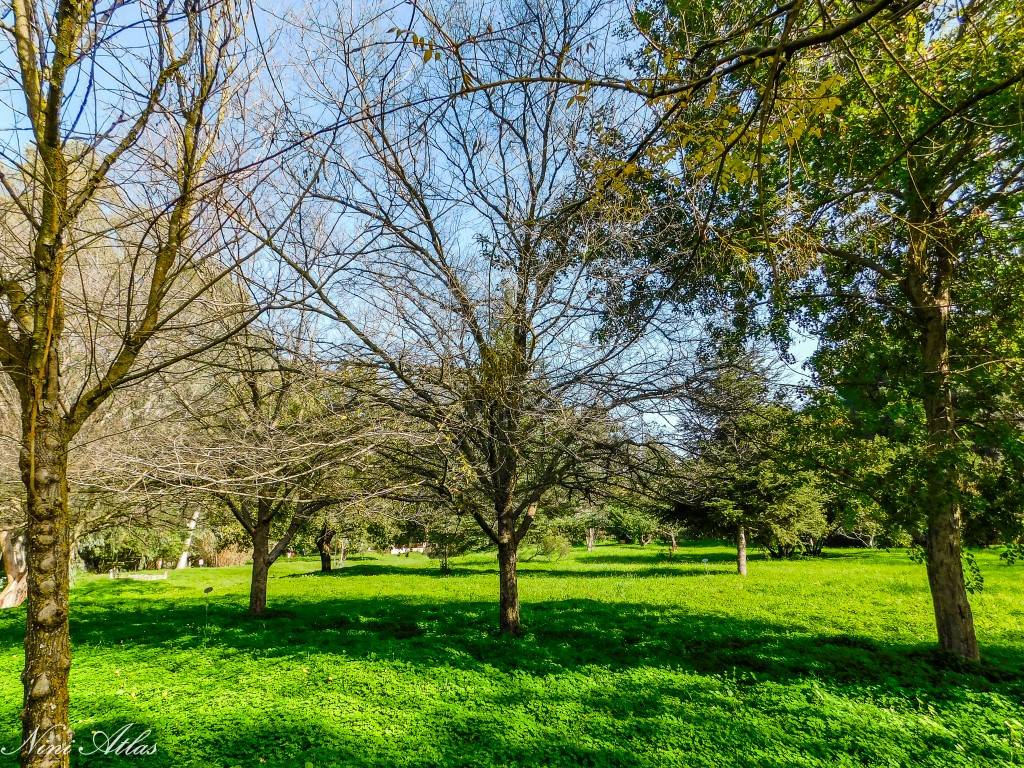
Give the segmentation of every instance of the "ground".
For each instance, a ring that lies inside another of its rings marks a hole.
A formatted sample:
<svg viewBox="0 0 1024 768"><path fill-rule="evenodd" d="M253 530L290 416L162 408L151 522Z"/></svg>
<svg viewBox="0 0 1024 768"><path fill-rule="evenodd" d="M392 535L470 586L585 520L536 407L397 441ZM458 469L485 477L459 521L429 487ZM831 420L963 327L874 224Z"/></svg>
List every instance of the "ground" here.
<svg viewBox="0 0 1024 768"><path fill-rule="evenodd" d="M1024 766L1024 566L1003 566L994 552L978 552L985 589L972 597L985 661L978 667L950 666L932 652L933 630L924 569L902 552L841 551L813 560L773 562L751 557L749 578L736 576L728 547L687 545L670 560L664 547L604 546L551 563L537 558L522 565L521 592L527 634L518 641L497 636L497 567L492 554L456 559L452 576L439 577L437 563L422 556L360 556L335 575L320 576L313 560L282 560L271 570L270 616L246 619L247 568L174 571L166 582L137 582L84 576L72 591L72 722L87 752L95 730L113 733L128 722L158 748L155 756L74 756L73 766L189 767L468 766L873 766ZM0 613L0 749L17 746L23 610Z"/></svg>

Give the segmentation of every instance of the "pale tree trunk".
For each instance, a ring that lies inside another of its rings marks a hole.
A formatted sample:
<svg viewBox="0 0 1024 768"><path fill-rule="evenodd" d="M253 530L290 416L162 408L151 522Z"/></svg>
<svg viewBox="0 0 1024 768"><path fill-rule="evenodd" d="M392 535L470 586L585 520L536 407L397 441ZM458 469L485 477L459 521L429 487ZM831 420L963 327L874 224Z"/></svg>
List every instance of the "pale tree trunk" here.
<svg viewBox="0 0 1024 768"><path fill-rule="evenodd" d="M177 562L176 569L184 569L189 567L189 558L195 531L200 515L200 511L197 507L187 525L187 533L182 552Z"/></svg>
<svg viewBox="0 0 1024 768"><path fill-rule="evenodd" d="M586 535L586 545L588 553L593 551L596 543L597 533L597 529L594 527L588 527Z"/></svg>
<svg viewBox="0 0 1024 768"><path fill-rule="evenodd" d="M677 550L677 538L675 532L669 532L670 544L670 557L674 557Z"/></svg>
<svg viewBox="0 0 1024 768"><path fill-rule="evenodd" d="M743 576L747 576L747 545L746 530L742 524L737 527L736 539L737 547L737 570L739 575Z"/></svg>
<svg viewBox="0 0 1024 768"><path fill-rule="evenodd" d="M25 600L27 596L27 572L24 536L11 531L0 531L0 555L2 555L7 583L4 589L0 594L0 609L10 608L20 606Z"/></svg>

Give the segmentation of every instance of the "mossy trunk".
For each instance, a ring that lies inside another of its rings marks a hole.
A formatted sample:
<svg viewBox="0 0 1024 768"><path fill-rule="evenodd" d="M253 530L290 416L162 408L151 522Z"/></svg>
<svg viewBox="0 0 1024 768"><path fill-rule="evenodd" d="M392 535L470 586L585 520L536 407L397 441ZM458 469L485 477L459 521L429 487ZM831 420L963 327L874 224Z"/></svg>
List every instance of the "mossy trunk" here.
<svg viewBox="0 0 1024 768"><path fill-rule="evenodd" d="M926 565L939 643L943 651L968 660L979 660L979 652L972 612L967 593L962 564L961 517L958 495L957 458L953 450L956 441L953 399L949 379L949 357L947 333L948 304L939 302L923 319L922 340L924 371L924 402L928 440L926 487L927 517Z"/></svg>
<svg viewBox="0 0 1024 768"><path fill-rule="evenodd" d="M68 722L69 702L68 679L71 663L68 621L70 547L67 478L67 442L57 400L44 391L36 415L25 414L23 421L23 447L20 468L27 495L28 520L26 533L27 609L24 651L21 765L25 768L68 768L72 734Z"/></svg>

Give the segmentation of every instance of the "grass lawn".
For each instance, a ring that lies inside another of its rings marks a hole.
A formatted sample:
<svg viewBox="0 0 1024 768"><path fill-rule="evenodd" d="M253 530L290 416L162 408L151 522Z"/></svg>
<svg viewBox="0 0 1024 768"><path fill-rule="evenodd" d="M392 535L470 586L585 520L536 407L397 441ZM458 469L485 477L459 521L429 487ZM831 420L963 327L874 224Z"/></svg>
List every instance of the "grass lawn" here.
<svg viewBox="0 0 1024 768"><path fill-rule="evenodd" d="M166 582L133 582L86 576L72 591L72 724L82 745L96 729L112 733L127 722L150 729L159 752L149 757L75 756L77 766L315 766L804 766L1024 766L1024 567L1000 565L995 553L978 553L986 587L973 600L984 661L977 669L945 666L931 652L934 631L924 569L902 552L837 551L815 561L771 562L752 556L747 580L734 575L729 548L687 545L670 562L663 547L602 546L555 562L524 562L520 585L527 636L517 641L497 636L497 568L492 554L460 558L447 579L425 557L358 556L336 575L320 576L313 560L280 561L271 571L268 618L246 619L248 568L174 571ZM18 744L23 610L0 612L0 747Z"/></svg>

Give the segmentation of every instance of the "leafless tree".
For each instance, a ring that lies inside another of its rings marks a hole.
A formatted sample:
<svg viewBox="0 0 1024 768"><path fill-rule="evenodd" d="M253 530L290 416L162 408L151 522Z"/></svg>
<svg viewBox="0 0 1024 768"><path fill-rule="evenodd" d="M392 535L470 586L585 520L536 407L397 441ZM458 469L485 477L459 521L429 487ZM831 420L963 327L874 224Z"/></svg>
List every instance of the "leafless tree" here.
<svg viewBox="0 0 1024 768"><path fill-rule="evenodd" d="M4 191L0 244L0 365L17 391L20 416L20 471L27 497L28 611L25 652L22 766L68 765L68 567L71 531L68 503L68 450L83 428L118 389L216 344L250 320L259 308L237 290L236 273L249 252L231 224L248 177L237 170L249 161L251 135L241 131L251 70L242 36L246 20L242 7L229 0L201 4L169 2L110 3L11 1L0 16L5 74L12 84L4 93L5 110L0 177Z"/></svg>
<svg viewBox="0 0 1024 768"><path fill-rule="evenodd" d="M315 207L300 247L281 252L309 285L318 311L338 324L324 345L379 372L378 401L440 436L442 447L435 460L420 463L424 482L441 501L472 516L497 548L500 574L500 628L508 634L521 633L517 579L517 551L550 491L579 481L632 434L608 430L609 421L625 419L677 385L679 336L665 325L656 339L649 321L612 329L604 323L602 291L590 268L592 254L612 246L620 228L606 220L596 227L586 211L567 220L561 213L580 175L597 110L616 108L612 101L576 100L576 88L562 84L561 77L584 76L603 47L598 3L510 1L487 9L508 32L474 48L474 63L484 79L510 82L457 100L439 99L460 75L459 62L444 60L429 68L401 69L387 49L366 44L342 22L321 26L307 38L310 96L354 128L341 134L316 162ZM444 28L465 34L486 15L482 5L444 10Z"/></svg>
<svg viewBox="0 0 1024 768"><path fill-rule="evenodd" d="M357 371L329 370L296 354L297 343L286 343L268 330L247 329L217 351L218 370L209 369L200 386L193 385L184 397L178 397L177 434L138 453L128 469L139 478L139 485L158 495L173 492L217 501L242 527L251 542L253 562L249 614L260 615L266 610L268 572L299 532L312 525L325 508L360 502L362 492L352 480L362 464L367 464L391 425L358 397L359 387L345 385L346 378L362 375Z"/></svg>

